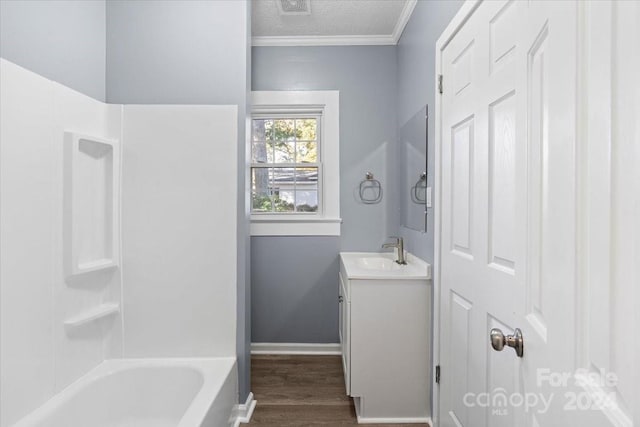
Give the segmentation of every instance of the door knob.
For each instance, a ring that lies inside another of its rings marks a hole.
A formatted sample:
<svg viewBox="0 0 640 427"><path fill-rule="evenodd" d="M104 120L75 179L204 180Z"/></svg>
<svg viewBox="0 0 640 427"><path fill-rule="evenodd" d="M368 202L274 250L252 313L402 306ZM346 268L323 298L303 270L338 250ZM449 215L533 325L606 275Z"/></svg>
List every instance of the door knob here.
<svg viewBox="0 0 640 427"><path fill-rule="evenodd" d="M515 351L518 357L523 357L524 347L524 342L522 333L520 329L516 328L513 335L509 335L505 336L501 330L497 328L492 328L490 335L491 344L494 350L498 351L502 351L505 345L514 348Z"/></svg>

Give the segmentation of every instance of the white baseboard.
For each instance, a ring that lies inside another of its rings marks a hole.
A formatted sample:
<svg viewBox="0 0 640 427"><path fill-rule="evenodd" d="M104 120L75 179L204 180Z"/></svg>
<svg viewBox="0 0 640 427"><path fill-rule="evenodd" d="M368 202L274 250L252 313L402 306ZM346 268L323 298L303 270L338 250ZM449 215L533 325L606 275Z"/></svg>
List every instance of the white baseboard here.
<svg viewBox="0 0 640 427"><path fill-rule="evenodd" d="M321 344L297 343L251 343L251 354L256 355L341 355L341 346L339 343Z"/></svg>
<svg viewBox="0 0 640 427"><path fill-rule="evenodd" d="M434 426L430 417L410 418L375 418L363 417L357 416L357 420L358 424L414 424L412 423L421 424L427 424L430 426Z"/></svg>
<svg viewBox="0 0 640 427"><path fill-rule="evenodd" d="M428 418L366 418L358 417L358 424L414 424L412 423L421 424L428 424L429 426L433 426L431 418L427 417Z"/></svg>
<svg viewBox="0 0 640 427"><path fill-rule="evenodd" d="M257 402L253 397L253 393L249 393L246 402L243 404L239 404L234 407L232 418L234 427L238 427L242 423L249 423L256 406Z"/></svg>
<svg viewBox="0 0 640 427"><path fill-rule="evenodd" d="M415 423L424 424L428 424L429 426L433 426L433 423L431 417L408 417L404 418L400 417L365 417L361 416L360 411L360 406L361 402L359 397L354 397L355 410L358 424L411 424Z"/></svg>

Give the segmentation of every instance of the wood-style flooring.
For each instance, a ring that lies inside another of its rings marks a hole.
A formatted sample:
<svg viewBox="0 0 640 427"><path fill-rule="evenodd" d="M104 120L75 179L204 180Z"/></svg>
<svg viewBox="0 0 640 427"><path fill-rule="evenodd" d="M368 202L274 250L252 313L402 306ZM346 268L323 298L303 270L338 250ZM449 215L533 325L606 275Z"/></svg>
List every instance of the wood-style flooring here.
<svg viewBox="0 0 640 427"><path fill-rule="evenodd" d="M253 356L251 372L252 376L252 390L258 403L249 426L270 427L335 426L358 426L352 399L346 395L341 359L341 356ZM377 427L424 427L428 424L377 424Z"/></svg>

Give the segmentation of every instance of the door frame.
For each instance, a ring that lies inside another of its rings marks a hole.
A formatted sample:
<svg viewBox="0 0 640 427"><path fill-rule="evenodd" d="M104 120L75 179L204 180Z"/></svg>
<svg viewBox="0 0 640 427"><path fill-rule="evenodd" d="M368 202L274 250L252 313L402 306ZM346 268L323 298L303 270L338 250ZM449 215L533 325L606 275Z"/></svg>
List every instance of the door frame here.
<svg viewBox="0 0 640 427"><path fill-rule="evenodd" d="M442 33L436 42L435 57L435 145L435 159L434 192L435 203L434 216L434 253L433 276L433 295L434 299L433 306L434 313L433 318L433 366L440 366L440 324L441 290L441 236L442 192L442 104L439 89L439 77L442 73L442 56L445 48L484 0L466 0ZM440 389L433 374L432 383L432 418L434 427L438 427L440 420ZM443 84L443 90L448 89L446 80Z"/></svg>

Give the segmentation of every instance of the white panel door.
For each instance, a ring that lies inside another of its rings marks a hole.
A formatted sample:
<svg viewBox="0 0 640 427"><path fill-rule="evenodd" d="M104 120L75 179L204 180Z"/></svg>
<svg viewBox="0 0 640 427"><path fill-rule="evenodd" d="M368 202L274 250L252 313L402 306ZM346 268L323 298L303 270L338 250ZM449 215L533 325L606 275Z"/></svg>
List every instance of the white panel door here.
<svg viewBox="0 0 640 427"><path fill-rule="evenodd" d="M638 33L632 23L638 21L637 4L524 1L482 1L440 53L444 92L441 99L440 216L440 353L441 375L439 419L441 426L632 426L634 384L612 375L615 367L637 379L637 369L632 366L635 348L623 352L624 336L606 336L634 318L629 304L638 298L630 287L633 261L638 262L637 249L620 235L634 226L627 216L638 198L621 196L639 189L616 184L634 182L630 156L618 155L615 146L601 148L601 140L589 139L580 126L595 121L587 116L586 105L615 105L607 120L614 135L616 117L631 140L632 111L622 94L617 118L615 100L596 98L588 104L583 93L591 90L584 61L598 64L600 57L589 57L605 31L609 48L616 42L632 49L628 37ZM599 153L614 153L604 172L607 198L598 200L588 187L596 181L583 166L590 159L595 163ZM488 337L494 327L509 335L519 328L524 336L524 355L521 359L509 346L500 352L493 350ZM585 280L592 268L583 261L588 248L602 260L609 259L619 268L605 271L605 282ZM613 51L609 69L624 74L622 53ZM603 235L619 244L619 249L599 246ZM617 31L611 23L624 24L625 18L629 25ZM611 203L603 220L601 204ZM577 35L592 35L591 44ZM590 141L590 145L578 144L578 137ZM606 222L586 225L593 218ZM619 274L618 284L608 282ZM621 222L611 220L617 213ZM600 77L592 70L593 81ZM625 151L633 153L632 143Z"/></svg>
<svg viewBox="0 0 640 427"><path fill-rule="evenodd" d="M527 158L523 150L525 113L522 107L521 79L520 75L523 64L522 49L519 44L525 22L526 2L488 2L481 4L442 53L444 88L442 102L442 133L441 300L441 426L514 426L520 423L521 412L502 407L498 414L485 404L483 397L488 390L516 391L522 387L519 371L521 363L513 351L494 352L488 344L489 329L498 328L510 335L520 325L514 309L514 303L521 304L524 298L523 276L524 252L524 222L520 221L525 203L523 188L526 184L520 176Z"/></svg>

